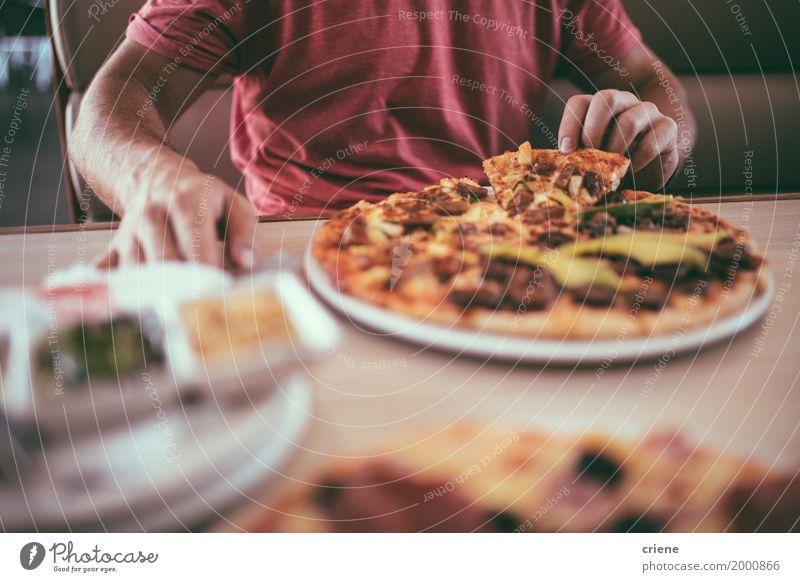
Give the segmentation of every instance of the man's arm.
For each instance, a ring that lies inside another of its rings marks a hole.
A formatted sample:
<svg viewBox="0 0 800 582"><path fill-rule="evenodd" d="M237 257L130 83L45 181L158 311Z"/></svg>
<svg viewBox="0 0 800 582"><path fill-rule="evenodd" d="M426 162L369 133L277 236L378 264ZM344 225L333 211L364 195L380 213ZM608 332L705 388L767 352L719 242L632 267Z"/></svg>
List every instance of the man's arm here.
<svg viewBox="0 0 800 582"><path fill-rule="evenodd" d="M695 143L696 125L688 103L685 90L675 75L643 44L631 50L621 61L619 67L611 68L591 77L574 77L574 81L592 94L574 96L568 101L559 131L559 148L565 152L581 146L593 147L627 155L631 158L636 188L659 190L683 163Z"/></svg>
<svg viewBox="0 0 800 582"><path fill-rule="evenodd" d="M201 172L195 164L172 149L166 142L167 128L210 84L214 77L176 66L168 59L127 39L97 74L82 103L69 153L81 174L97 195L123 218L108 253L98 264L109 266L153 260L192 260L219 266L223 263L223 251L217 236L220 221L226 223L228 256L240 266L249 267L252 262L252 247L256 219L254 210L247 200L219 179Z"/></svg>

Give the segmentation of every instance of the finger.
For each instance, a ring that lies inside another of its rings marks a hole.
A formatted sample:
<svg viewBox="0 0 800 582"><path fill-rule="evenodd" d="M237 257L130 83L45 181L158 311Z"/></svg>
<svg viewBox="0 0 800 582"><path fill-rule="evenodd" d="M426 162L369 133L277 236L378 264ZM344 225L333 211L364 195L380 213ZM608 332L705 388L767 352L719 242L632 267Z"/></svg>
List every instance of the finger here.
<svg viewBox="0 0 800 582"><path fill-rule="evenodd" d="M603 90L592 96L585 118L581 135L581 142L585 147L602 148L604 137L614 117L635 106L640 103L636 96L628 92L613 90Z"/></svg>
<svg viewBox="0 0 800 582"><path fill-rule="evenodd" d="M220 268L222 267L222 260L219 241L215 225L222 212L221 205L214 204L220 208L203 207L202 211L190 195L176 196L170 217L171 227L177 249L187 260Z"/></svg>
<svg viewBox="0 0 800 582"><path fill-rule="evenodd" d="M233 193L231 198L230 209L225 227L225 245L228 255L235 265L243 269L252 269L255 261L254 249L257 221L256 213L251 203L243 196L237 193Z"/></svg>
<svg viewBox="0 0 800 582"><path fill-rule="evenodd" d="M116 268L119 263L119 253L115 248L111 248L106 252L96 257L91 263L94 268L103 270Z"/></svg>
<svg viewBox="0 0 800 582"><path fill-rule="evenodd" d="M591 95L578 95L572 97L567 101L560 125L559 130L559 148L562 153L569 153L574 150L580 140L580 136L583 123L592 98Z"/></svg>
<svg viewBox="0 0 800 582"><path fill-rule="evenodd" d="M174 243L166 209L160 206L151 205L144 209L140 225L139 240L147 260L152 261L179 260L180 255Z"/></svg>
<svg viewBox="0 0 800 582"><path fill-rule="evenodd" d="M118 246L118 266L122 267L127 266L140 264L144 262L145 258L142 248L137 239L133 237L129 237Z"/></svg>
<svg viewBox="0 0 800 582"><path fill-rule="evenodd" d="M677 151L677 125L671 118L665 117L654 123L652 129L646 132L632 153L631 158L631 165L633 172L638 172L649 164L658 157L668 152L673 149Z"/></svg>
<svg viewBox="0 0 800 582"><path fill-rule="evenodd" d="M621 154L625 154L632 150L637 138L653 128L655 124L663 115L654 104L645 101L629 109L616 117L612 125L605 149L607 151Z"/></svg>
<svg viewBox="0 0 800 582"><path fill-rule="evenodd" d="M633 174L633 188L637 189L636 180L646 182L646 188L657 190L661 189L676 170L680 157L677 149L673 149L663 153L640 170L637 174Z"/></svg>

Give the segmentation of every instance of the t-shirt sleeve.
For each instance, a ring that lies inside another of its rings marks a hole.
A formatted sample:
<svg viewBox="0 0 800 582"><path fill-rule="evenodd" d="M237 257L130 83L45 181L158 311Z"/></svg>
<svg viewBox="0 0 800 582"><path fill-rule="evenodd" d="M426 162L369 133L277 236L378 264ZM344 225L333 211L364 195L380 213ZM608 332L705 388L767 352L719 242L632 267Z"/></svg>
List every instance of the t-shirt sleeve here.
<svg viewBox="0 0 800 582"><path fill-rule="evenodd" d="M575 67L587 75L592 75L614 67L619 68L619 61L627 55L630 50L641 43L642 37L637 27L633 24L619 0L580 0L570 2L558 13L558 21L563 37L562 49L568 66Z"/></svg>
<svg viewBox="0 0 800 582"><path fill-rule="evenodd" d="M126 32L127 37L181 65L202 71L235 75L241 70L242 64L240 45L245 36L246 4L238 0L148 0L142 8L131 16Z"/></svg>

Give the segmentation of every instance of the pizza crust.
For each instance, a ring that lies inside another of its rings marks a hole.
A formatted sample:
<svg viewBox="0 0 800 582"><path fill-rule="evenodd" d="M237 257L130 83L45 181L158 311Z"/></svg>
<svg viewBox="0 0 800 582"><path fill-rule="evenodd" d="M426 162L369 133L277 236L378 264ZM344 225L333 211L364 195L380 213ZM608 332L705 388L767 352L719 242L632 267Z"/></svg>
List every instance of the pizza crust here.
<svg viewBox="0 0 800 582"><path fill-rule="evenodd" d="M550 339L601 340L630 337L668 336L672 334L703 328L730 316L741 313L751 301L765 291L765 274L743 273L728 293L723 293L724 285L718 282L712 282L706 296L694 297L683 297L658 311L652 311L615 306L610 309L579 304L571 297L564 295L547 311L539 312L510 313L503 311L478 310L464 315L459 321L460 325L502 335L516 335ZM443 324L450 319L446 316L439 319Z"/></svg>

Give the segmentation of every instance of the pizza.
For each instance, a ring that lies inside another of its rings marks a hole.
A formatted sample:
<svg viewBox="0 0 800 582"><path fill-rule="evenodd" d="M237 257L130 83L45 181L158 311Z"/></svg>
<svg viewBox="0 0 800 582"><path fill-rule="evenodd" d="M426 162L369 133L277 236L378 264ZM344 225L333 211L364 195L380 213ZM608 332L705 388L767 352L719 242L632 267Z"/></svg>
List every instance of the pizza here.
<svg viewBox="0 0 800 582"><path fill-rule="evenodd" d="M358 460L336 460L247 525L248 530L278 532L762 532L798 531L800 516L800 476L772 474L760 463L691 444L675 432L659 432L636 442L594 434L586 436L554 436L545 432L492 429L467 421L433 433L415 435L416 439L395 443Z"/></svg>
<svg viewBox="0 0 800 582"><path fill-rule="evenodd" d="M573 209L576 205L592 206L612 192L616 191L630 164L629 160L621 155L588 148L578 149L564 155L557 150L551 149L533 150L529 142L524 142L517 152L507 152L484 161L484 168L500 204L512 212L521 212L532 204L538 204L549 198L558 197L558 202Z"/></svg>
<svg viewBox="0 0 800 582"><path fill-rule="evenodd" d="M492 188L487 190L474 180L449 178L419 191L392 194L378 203L360 202L326 222L312 243L313 256L339 292L415 319L497 333L547 338L586 339L664 335L705 326L718 319L742 312L753 298L765 292L766 271L763 260L748 232L678 197L619 188L630 161L619 155L586 148L563 156L556 150L535 150L526 142L517 151L490 158L483 164Z"/></svg>

